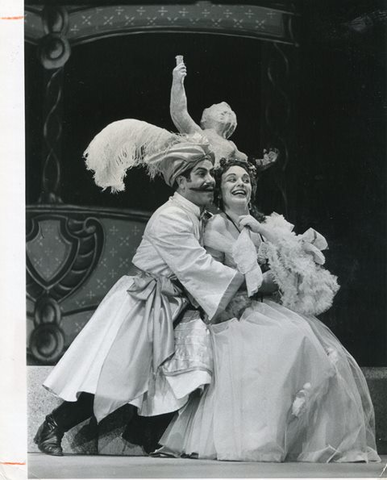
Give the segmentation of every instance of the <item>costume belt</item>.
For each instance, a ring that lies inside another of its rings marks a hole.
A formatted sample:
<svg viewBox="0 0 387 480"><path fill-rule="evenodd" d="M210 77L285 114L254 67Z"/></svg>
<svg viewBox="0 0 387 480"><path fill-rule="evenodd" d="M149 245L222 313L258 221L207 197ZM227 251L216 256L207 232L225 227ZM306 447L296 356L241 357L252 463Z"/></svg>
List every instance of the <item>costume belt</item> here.
<svg viewBox="0 0 387 480"><path fill-rule="evenodd" d="M128 311L112 343L101 370L94 402L94 412L98 421L121 406L137 398L147 391L151 373L155 374L160 365L168 358L172 356L175 351L173 322L184 308L190 303L178 281L173 277L152 274L141 271L136 275L132 277L132 282L126 291L133 300L128 307Z"/></svg>
<svg viewBox="0 0 387 480"><path fill-rule="evenodd" d="M146 304L144 317L152 316L152 320L149 324L153 326L152 338L153 342L153 373L155 373L160 365L169 357L174 353L174 344L173 321L185 306L188 305L189 301L183 287L175 276L157 275L138 269L137 275L133 277L133 282L127 291L134 299L145 301ZM172 314L171 303L176 303L179 297L181 305L180 308Z"/></svg>

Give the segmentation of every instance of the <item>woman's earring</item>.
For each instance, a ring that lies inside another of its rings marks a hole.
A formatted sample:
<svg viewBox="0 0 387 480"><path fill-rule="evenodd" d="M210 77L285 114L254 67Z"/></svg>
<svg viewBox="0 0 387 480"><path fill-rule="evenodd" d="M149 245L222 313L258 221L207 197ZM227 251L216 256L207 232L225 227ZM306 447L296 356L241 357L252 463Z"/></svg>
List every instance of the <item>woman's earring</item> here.
<svg viewBox="0 0 387 480"><path fill-rule="evenodd" d="M250 202L249 200L248 207L249 212L252 208L251 200Z"/></svg>

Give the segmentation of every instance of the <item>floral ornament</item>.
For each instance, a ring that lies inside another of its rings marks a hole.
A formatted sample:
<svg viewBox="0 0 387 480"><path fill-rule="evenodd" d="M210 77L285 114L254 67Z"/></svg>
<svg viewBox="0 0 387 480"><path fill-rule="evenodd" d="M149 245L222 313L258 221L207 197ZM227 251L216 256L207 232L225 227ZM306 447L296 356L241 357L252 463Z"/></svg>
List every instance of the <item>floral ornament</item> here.
<svg viewBox="0 0 387 480"><path fill-rule="evenodd" d="M268 150L264 149L263 152L263 158L261 159L252 158L251 161L255 166L258 173L263 171L271 167L278 160L279 154L279 150L274 148L275 149L270 149Z"/></svg>

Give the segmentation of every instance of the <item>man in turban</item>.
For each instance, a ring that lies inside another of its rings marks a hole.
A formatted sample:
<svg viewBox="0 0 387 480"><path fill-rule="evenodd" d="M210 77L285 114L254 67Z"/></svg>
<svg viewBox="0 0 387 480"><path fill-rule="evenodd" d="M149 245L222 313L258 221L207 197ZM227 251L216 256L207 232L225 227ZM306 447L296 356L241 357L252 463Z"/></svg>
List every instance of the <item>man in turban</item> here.
<svg viewBox="0 0 387 480"><path fill-rule="evenodd" d="M186 403L190 393L210 381L210 375L198 356L194 359L195 367L172 372L170 376L163 375L163 363L175 354L174 323L184 315L201 322L188 322L194 327L204 346L209 348L204 324L199 317L206 316L210 321L224 309L243 281L243 276L236 271L214 260L201 245L201 214L212 200L215 181L212 175L214 157L205 143L194 139L174 138L162 152L147 154L144 161L150 172L161 174L167 184L175 189L174 195L152 215L146 227L142 240L132 261L139 271L136 276L124 276L110 290L90 320L71 345L44 383L45 388L65 401L48 416L34 439L42 452L52 455L63 455L61 441L65 432L94 414L98 422L120 407L128 403L137 406L140 415L153 416L175 411ZM117 164L119 168L103 165L103 187L120 184L124 173L121 160ZM88 159L94 167L100 161L99 148L106 153L106 147L102 141L95 150L88 148L88 154L97 157ZM122 142L117 142L121 158L127 161L129 148L127 144L123 155ZM115 158L115 152L109 152L109 159Z"/></svg>

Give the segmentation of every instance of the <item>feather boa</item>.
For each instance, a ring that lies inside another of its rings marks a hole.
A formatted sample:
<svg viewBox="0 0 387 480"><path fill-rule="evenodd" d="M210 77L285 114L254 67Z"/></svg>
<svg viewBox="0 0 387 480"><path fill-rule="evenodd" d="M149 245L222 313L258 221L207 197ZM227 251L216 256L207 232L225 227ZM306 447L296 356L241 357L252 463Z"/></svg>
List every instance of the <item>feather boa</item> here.
<svg viewBox="0 0 387 480"><path fill-rule="evenodd" d="M335 295L340 288L337 282L337 278L315 261L314 256L305 246L311 245L305 242L305 236L298 236L292 231L293 227L281 215L273 214L265 223L276 234L276 243L263 242L259 256L267 258L272 273L281 293L281 304L299 313L310 315L316 315L328 310L331 306Z"/></svg>

